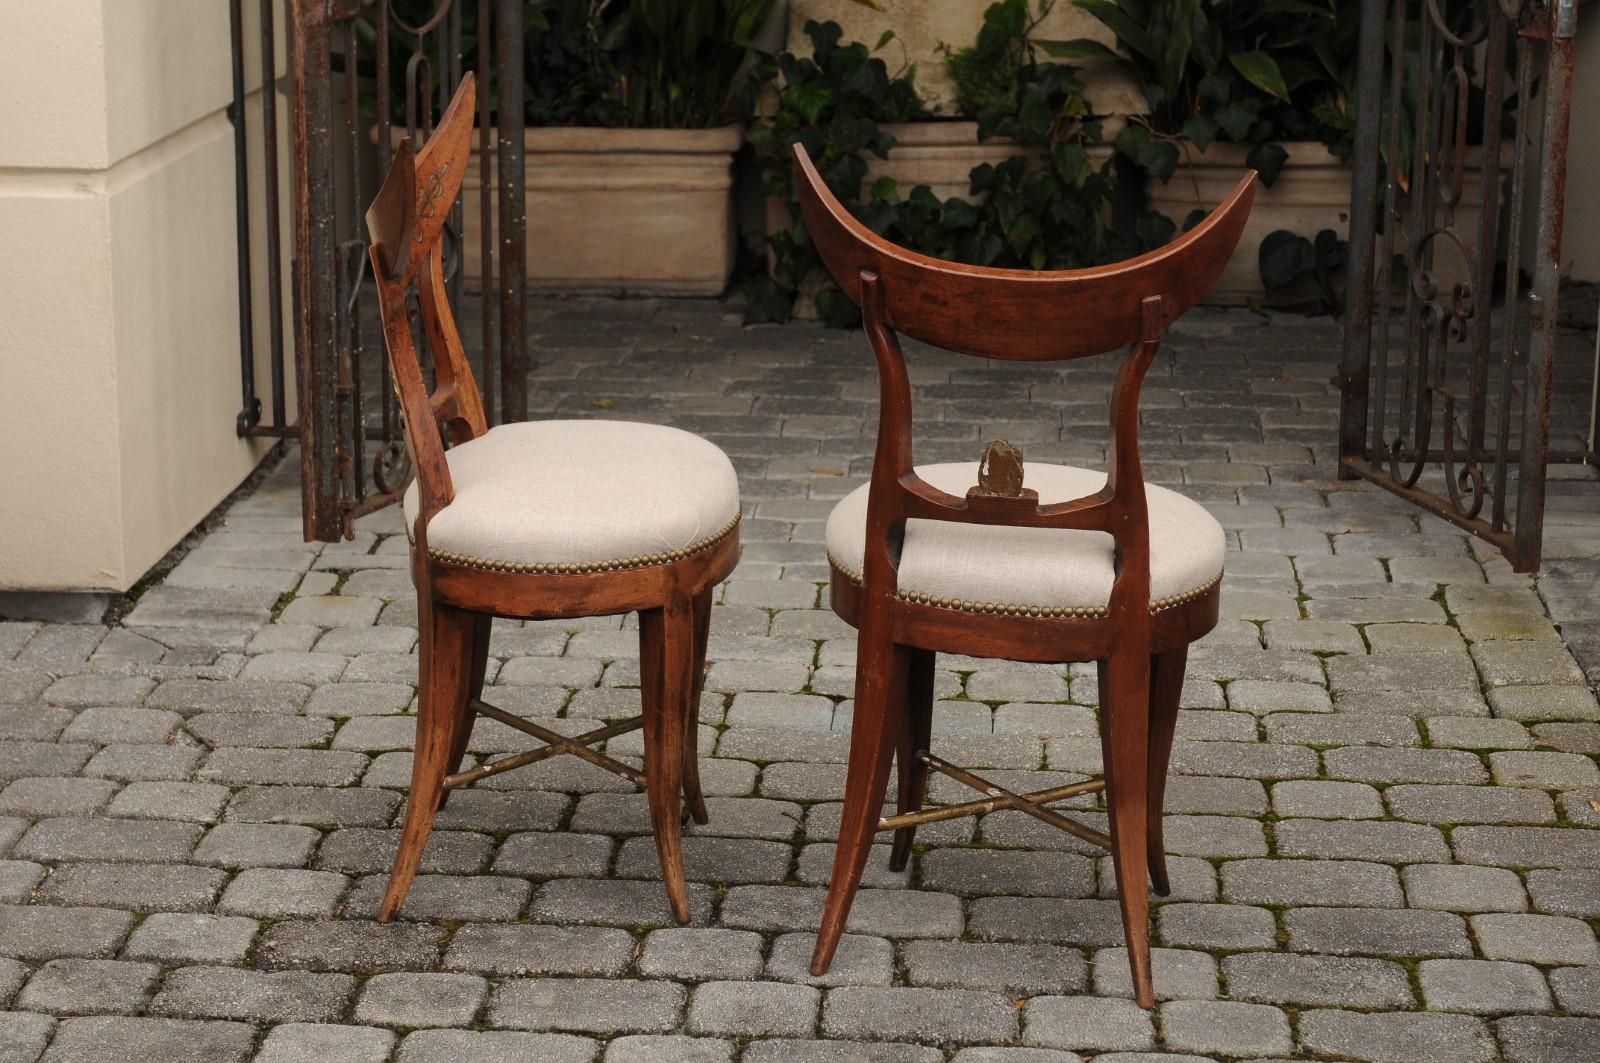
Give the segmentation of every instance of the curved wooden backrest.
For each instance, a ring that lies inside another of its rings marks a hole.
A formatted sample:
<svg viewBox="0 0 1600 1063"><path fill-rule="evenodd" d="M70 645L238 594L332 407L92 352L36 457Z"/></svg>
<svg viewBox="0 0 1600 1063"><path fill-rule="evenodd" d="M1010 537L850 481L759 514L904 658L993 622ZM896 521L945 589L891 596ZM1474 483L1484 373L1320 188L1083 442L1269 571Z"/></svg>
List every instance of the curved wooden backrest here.
<svg viewBox="0 0 1600 1063"><path fill-rule="evenodd" d="M409 135L401 141L387 175L365 216L368 230L385 278L405 284L415 279L428 255L439 247L445 222L462 185L471 146L475 76L467 71L431 137L421 149L416 151Z"/></svg>
<svg viewBox="0 0 1600 1063"><path fill-rule="evenodd" d="M812 241L837 285L858 304L862 299L862 273L876 274L882 285L884 324L906 335L949 350L997 359L1052 360L1102 353L1142 338L1141 305L1148 296L1160 295L1164 328L1194 304L1216 281L1234 250L1253 204L1257 175L1249 170L1223 202L1195 227L1165 246L1135 258L1102 267L1060 271L1031 271L981 267L940 260L902 248L875 234L853 216L830 191L799 143L793 149L801 209Z"/></svg>
<svg viewBox="0 0 1600 1063"><path fill-rule="evenodd" d="M443 268L444 229L461 187L470 153L476 78L467 72L426 145L415 151L409 136L400 142L390 169L366 214L386 344L406 423L406 437L414 459L421 496L419 525L452 499L453 491L444 457L443 436L458 443L488 431L482 401L449 304ZM416 286L423 333L434 362L435 387L428 389L413 338L407 303L411 286Z"/></svg>

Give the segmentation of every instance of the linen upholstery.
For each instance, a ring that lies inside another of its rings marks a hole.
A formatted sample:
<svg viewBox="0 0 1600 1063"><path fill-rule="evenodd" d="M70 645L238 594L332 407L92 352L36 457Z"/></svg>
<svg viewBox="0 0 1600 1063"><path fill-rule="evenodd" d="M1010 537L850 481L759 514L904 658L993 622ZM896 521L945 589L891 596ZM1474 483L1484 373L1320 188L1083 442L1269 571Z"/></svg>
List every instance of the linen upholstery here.
<svg viewBox="0 0 1600 1063"><path fill-rule="evenodd" d="M1107 532L1028 528L910 519L907 523L898 573L898 595L920 601L966 603L965 608L1018 607L1095 613L1108 607L1113 579L1113 539ZM1225 545L1221 525L1199 504L1169 489L1146 485L1150 531L1152 604L1157 606L1185 599L1209 587L1222 573ZM869 486L864 485L843 498L830 513L824 536L831 561L856 580L862 577ZM1041 504L1064 502L1096 492L1105 484L1104 472L1068 466L1028 462L1024 467L1024 486L1038 492ZM978 463L943 463L916 467L917 475L933 486L962 498L977 481Z"/></svg>
<svg viewBox="0 0 1600 1063"><path fill-rule="evenodd" d="M659 562L721 536L736 520L740 511L737 478L729 458L711 442L672 427L613 420L553 420L499 425L445 453L456 497L427 524L429 554L456 563L543 570L575 565L582 570ZM403 499L407 532L411 534L419 509L417 486L413 481Z"/></svg>

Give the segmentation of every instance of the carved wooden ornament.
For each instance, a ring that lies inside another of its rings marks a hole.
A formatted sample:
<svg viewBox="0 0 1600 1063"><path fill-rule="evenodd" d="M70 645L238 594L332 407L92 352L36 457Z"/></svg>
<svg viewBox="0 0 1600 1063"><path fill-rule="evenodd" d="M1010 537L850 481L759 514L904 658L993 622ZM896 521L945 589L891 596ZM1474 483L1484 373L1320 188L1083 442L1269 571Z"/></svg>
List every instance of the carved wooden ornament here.
<svg viewBox="0 0 1600 1063"><path fill-rule="evenodd" d="M1019 448L1004 439L989 442L980 466L977 486L972 493L985 496L1011 498L1022 497L1024 475L1023 456Z"/></svg>

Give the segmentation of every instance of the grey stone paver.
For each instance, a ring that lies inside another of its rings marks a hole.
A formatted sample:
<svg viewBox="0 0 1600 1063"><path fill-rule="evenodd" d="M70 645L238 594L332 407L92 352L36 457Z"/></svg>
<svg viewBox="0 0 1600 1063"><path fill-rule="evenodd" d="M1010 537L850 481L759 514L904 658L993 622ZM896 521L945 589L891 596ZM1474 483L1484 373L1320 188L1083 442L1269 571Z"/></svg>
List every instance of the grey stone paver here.
<svg viewBox="0 0 1600 1063"><path fill-rule="evenodd" d="M409 787L418 633L399 513L365 515L351 543L302 542L296 460L284 460L116 624L0 624L0 1007L0 1060L423 1063L479 1059L494 1063L1191 1063L1343 1058L1361 1063L1575 1063L1600 1043L1600 805L1600 624L1600 487L1588 480L1552 481L1551 550L1538 580L1515 574L1490 550L1386 493L1335 476L1338 328L1326 320L1196 310L1178 324L1146 383L1145 467L1208 506L1230 535L1221 625L1191 651L1165 806L1172 895L1153 904L1158 1012L1133 1005L1110 864L1079 841L1013 812L923 826L909 868L891 874L879 845L831 972L808 972L836 837L853 706L855 633L826 607L823 520L870 469L876 383L863 337L804 325L743 330L731 302L533 300L535 416L596 411L695 430L728 450L742 479L744 558L714 610L700 750L712 821L687 833L692 924L675 926L662 893L645 803L626 782L566 757L457 791L442 812L402 920L373 923ZM1099 770L1095 670L940 657L933 749L1018 790L1057 786ZM1034 460L1103 464L1105 364L983 364L914 347L918 460L976 460L984 438L1007 434ZM569 731L639 711L636 620L496 622L487 699ZM529 746L507 727L481 722L468 752L474 760ZM1071 814L1105 827L1093 796L1066 803ZM939 779L931 803L972 796ZM638 758L637 735L611 749Z"/></svg>
<svg viewBox="0 0 1600 1063"><path fill-rule="evenodd" d="M273 1028L264 1040L256 1057L256 1063L321 1063L326 1060L336 1059L344 1063L387 1063L396 1040L394 1032L377 1028L326 1024L283 1024Z"/></svg>

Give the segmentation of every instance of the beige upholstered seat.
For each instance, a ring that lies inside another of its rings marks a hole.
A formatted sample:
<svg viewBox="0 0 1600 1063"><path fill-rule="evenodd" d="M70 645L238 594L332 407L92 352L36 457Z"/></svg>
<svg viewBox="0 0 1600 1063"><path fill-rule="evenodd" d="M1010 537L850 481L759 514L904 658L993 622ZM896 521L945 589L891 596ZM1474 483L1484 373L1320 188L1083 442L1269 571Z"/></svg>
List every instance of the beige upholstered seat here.
<svg viewBox="0 0 1600 1063"><path fill-rule="evenodd" d="M736 474L727 456L712 443L676 428L623 421L560 420L505 424L446 452L456 497L426 527L429 553L442 561L513 571L546 572L609 570L672 560L721 538L736 524L740 510ZM419 510L415 482L403 497L406 523L409 534Z"/></svg>
<svg viewBox="0 0 1600 1063"><path fill-rule="evenodd" d="M987 612L1037 611L1047 615L1100 615L1108 605L1113 578L1112 538L1103 532L1023 528L908 519L898 573L898 590L901 598ZM1171 490L1151 485L1146 487L1151 535L1151 598L1156 609L1187 600L1212 586L1223 572L1224 534L1218 522L1199 504ZM835 565L859 581L863 565L868 488L865 484L838 502L826 525L827 552ZM1039 492L1041 505L1066 501L1096 492L1106 481L1102 471L1030 462L1025 467L1025 486ZM916 473L932 486L961 497L977 482L978 466L972 462L917 466Z"/></svg>

